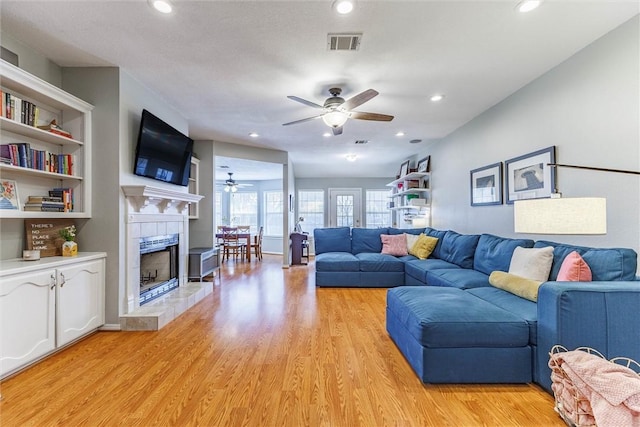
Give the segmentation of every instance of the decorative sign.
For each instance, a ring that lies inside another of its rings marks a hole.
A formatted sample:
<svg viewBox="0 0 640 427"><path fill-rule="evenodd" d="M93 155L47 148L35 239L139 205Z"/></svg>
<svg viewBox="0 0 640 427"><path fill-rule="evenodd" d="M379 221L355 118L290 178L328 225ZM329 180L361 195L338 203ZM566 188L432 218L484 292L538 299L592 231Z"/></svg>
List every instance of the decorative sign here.
<svg viewBox="0 0 640 427"><path fill-rule="evenodd" d="M59 231L68 226L74 225L74 221L70 219L45 219L29 220L25 219L25 229L27 250L40 250L41 257L62 256L62 246L64 239L60 236Z"/></svg>

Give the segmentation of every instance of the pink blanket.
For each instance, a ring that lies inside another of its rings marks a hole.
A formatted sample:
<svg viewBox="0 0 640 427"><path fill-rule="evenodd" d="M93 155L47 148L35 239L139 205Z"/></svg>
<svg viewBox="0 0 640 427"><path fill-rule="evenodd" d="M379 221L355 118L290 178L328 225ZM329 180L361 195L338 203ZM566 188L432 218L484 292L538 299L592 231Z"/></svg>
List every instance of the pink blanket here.
<svg viewBox="0 0 640 427"><path fill-rule="evenodd" d="M601 427L612 426L629 426L640 427L640 376L630 369L585 352L577 350L554 354L549 361L549 365L552 369L552 376L554 392L565 405L569 405L571 400L569 395L574 392L568 388L574 388L578 395L583 395L588 402L580 402L577 406L574 399L573 408L564 408L573 411L576 416L581 413L591 415L590 408L597 425ZM559 377L559 366L571 382L563 381ZM579 425L588 424L589 419L580 420L576 417L574 421Z"/></svg>

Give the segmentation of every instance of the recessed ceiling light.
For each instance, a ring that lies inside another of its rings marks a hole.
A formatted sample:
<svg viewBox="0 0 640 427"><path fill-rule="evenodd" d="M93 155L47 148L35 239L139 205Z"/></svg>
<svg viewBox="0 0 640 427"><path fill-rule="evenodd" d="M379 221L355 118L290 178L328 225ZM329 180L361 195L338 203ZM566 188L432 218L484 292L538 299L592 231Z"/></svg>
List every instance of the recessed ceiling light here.
<svg viewBox="0 0 640 427"><path fill-rule="evenodd" d="M444 95L440 94L435 94L431 96L430 99L433 102L437 102L441 101L444 97Z"/></svg>
<svg viewBox="0 0 640 427"><path fill-rule="evenodd" d="M529 12L535 9L540 6L541 2L541 0L525 0L521 2L516 6L518 11L524 13Z"/></svg>
<svg viewBox="0 0 640 427"><path fill-rule="evenodd" d="M255 138L259 137L259 134L255 132L251 132L250 134L249 132L249 136L253 138Z"/></svg>
<svg viewBox="0 0 640 427"><path fill-rule="evenodd" d="M335 0L332 6L336 11L336 12L343 15L348 14L352 12L354 8L354 1L352 0Z"/></svg>
<svg viewBox="0 0 640 427"><path fill-rule="evenodd" d="M349 153L351 154L347 154L345 157L348 161L353 162L357 159L357 155L355 154Z"/></svg>
<svg viewBox="0 0 640 427"><path fill-rule="evenodd" d="M406 134L402 131L400 131L396 133L396 136L400 137L405 135Z"/></svg>
<svg viewBox="0 0 640 427"><path fill-rule="evenodd" d="M172 12L172 7L171 3L167 0L148 0L150 5L159 12L167 14Z"/></svg>
<svg viewBox="0 0 640 427"><path fill-rule="evenodd" d="M323 132L323 137L330 137L332 134L329 132L325 132L324 134Z"/></svg>

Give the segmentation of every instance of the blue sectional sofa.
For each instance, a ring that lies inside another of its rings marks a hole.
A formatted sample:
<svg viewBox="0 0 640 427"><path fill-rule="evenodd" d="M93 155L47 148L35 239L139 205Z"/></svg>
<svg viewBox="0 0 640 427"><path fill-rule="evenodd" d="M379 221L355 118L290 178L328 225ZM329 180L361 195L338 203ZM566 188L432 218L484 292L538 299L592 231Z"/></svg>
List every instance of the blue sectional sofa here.
<svg viewBox="0 0 640 427"><path fill-rule="evenodd" d="M421 380L426 383L526 383L534 381L550 391L551 385L548 354L553 345L560 344L570 349L582 346L593 347L609 358L623 355L640 361L640 281L636 279L637 255L634 250L622 248L601 249L525 239L511 239L488 234L468 235L429 228L405 230L392 228L364 229L342 227L315 229L316 286L388 287L386 317L387 331ZM553 259L549 280L540 286L536 303L490 285L489 276L494 271L508 272L515 247L538 248L553 246ZM381 234L400 234L404 232L438 237L438 243L429 258L421 260L411 255L398 257L382 254ZM592 282L556 282L562 261L571 251L577 251L591 268Z"/></svg>

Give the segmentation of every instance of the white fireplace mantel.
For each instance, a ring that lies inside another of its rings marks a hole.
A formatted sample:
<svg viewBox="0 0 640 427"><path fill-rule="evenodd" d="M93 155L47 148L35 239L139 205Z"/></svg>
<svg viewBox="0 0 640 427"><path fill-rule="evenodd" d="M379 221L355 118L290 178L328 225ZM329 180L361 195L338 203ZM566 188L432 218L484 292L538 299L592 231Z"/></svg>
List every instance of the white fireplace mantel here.
<svg viewBox="0 0 640 427"><path fill-rule="evenodd" d="M143 185L125 185L121 187L128 202L131 213L141 213L148 207L154 206L156 211L160 213L176 213L183 214L190 203L198 203L204 196L184 192L180 192L168 189Z"/></svg>

